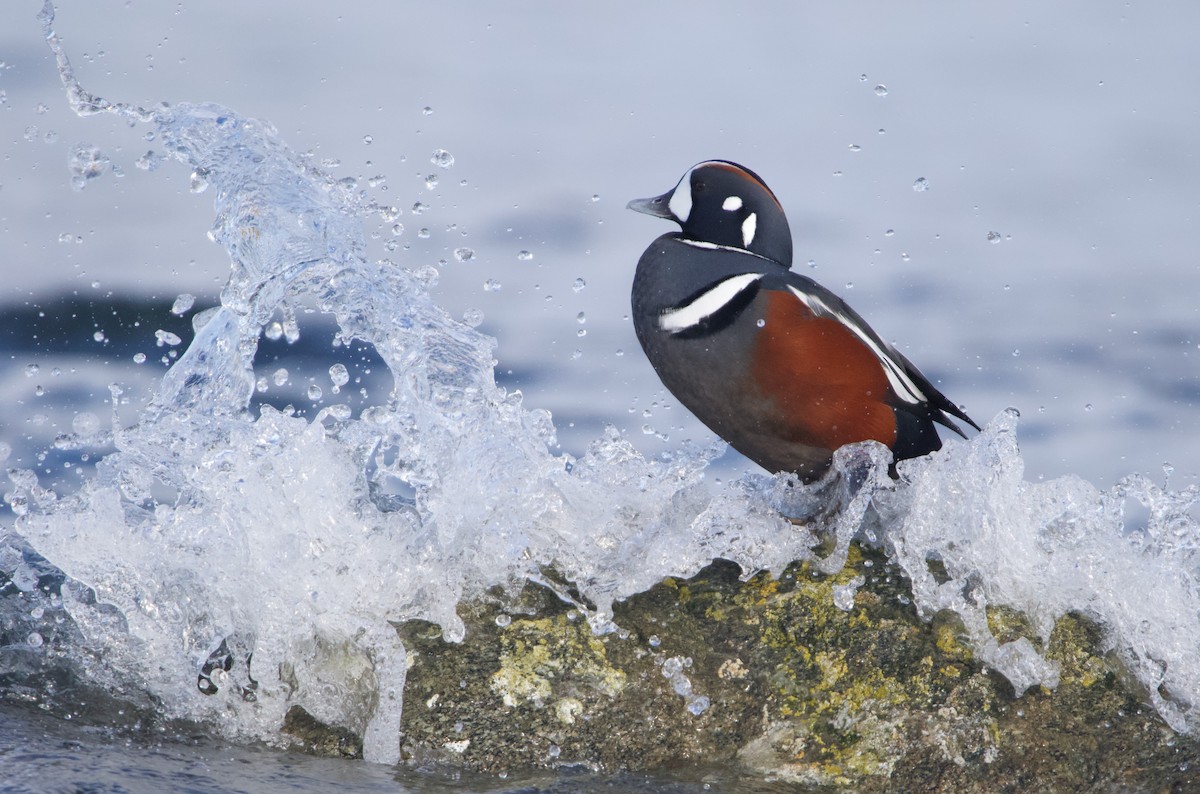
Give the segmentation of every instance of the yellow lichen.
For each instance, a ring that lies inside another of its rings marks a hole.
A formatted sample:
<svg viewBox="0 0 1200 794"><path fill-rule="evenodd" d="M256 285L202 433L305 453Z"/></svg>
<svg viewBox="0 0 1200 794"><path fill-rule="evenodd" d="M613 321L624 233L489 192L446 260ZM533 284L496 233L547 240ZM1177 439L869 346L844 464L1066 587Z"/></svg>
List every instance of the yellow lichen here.
<svg viewBox="0 0 1200 794"><path fill-rule="evenodd" d="M938 650L947 656L962 657L967 653L966 647L960 642L959 633L955 626L947 622L940 622L934 626L935 638L935 644Z"/></svg>
<svg viewBox="0 0 1200 794"><path fill-rule="evenodd" d="M625 686L625 673L608 664L605 646L587 627L558 616L554 618L514 621L502 637L504 649L500 656L498 669L489 680L491 690L501 697L505 705L511 707L527 703L540 707L552 697L554 680L566 678L583 683L609 697L615 697Z"/></svg>

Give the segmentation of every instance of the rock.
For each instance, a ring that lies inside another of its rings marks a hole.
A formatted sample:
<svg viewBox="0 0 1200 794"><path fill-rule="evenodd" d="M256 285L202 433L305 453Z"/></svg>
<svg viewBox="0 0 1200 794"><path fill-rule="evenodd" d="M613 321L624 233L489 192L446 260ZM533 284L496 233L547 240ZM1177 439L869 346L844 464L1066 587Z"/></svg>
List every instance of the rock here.
<svg viewBox="0 0 1200 794"><path fill-rule="evenodd" d="M413 622L399 629L410 655L402 730L403 756L412 764L442 764L494 773L575 765L597 770L646 770L703 765L735 766L760 778L861 791L1181 790L1200 787L1200 744L1168 729L1115 659L1105 655L1100 630L1081 615L1060 619L1044 652L1061 666L1061 682L1054 691L1038 688L1017 699L1007 681L976 663L952 614L922 621L909 601L909 584L878 552L853 546L847 567L833 577L819 575L806 563L794 564L777 579L764 572L741 582L737 566L719 560L688 580L670 579L618 605L613 618L621 630L595 637L582 615L541 586L527 585L515 602L496 596L459 607L468 631L463 644L445 644L436 625ZM1036 637L1019 614L998 607L988 617L1001 640Z"/></svg>
<svg viewBox="0 0 1200 794"><path fill-rule="evenodd" d="M348 729L328 725L315 718L300 706L292 706L285 715L282 731L294 738L290 749L318 756L358 759L363 757L361 738Z"/></svg>

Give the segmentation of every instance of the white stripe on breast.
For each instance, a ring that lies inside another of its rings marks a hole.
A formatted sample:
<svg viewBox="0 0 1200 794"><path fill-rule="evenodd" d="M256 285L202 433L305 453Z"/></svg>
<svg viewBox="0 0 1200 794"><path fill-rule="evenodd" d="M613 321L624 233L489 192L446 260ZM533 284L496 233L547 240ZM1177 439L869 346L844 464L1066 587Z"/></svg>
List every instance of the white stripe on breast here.
<svg viewBox="0 0 1200 794"><path fill-rule="evenodd" d="M835 319L854 333L877 357L894 392L903 400L912 404L926 403L927 399L921 390L904 371L903 367L860 326L841 313L834 310L817 297L789 285L789 289L815 314Z"/></svg>
<svg viewBox="0 0 1200 794"><path fill-rule="evenodd" d="M678 333L696 327L721 309L752 284L763 277L763 273L745 273L725 279L700 295L688 304L662 312L658 321L660 328L670 333Z"/></svg>

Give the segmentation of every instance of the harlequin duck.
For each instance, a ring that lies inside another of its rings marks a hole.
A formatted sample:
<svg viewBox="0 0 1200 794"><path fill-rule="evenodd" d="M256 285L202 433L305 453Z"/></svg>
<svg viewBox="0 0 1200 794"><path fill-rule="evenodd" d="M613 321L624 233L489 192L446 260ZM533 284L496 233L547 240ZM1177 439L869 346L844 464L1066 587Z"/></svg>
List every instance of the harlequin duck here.
<svg viewBox="0 0 1200 794"><path fill-rule="evenodd" d="M835 294L810 279L791 271L792 240L786 216L776 196L754 172L735 163L713 159L691 167L672 190L659 196L630 202L628 208L679 223L682 231L663 234L648 247L638 263L632 289L633 320L637 337L663 383L684 406L737 450L770 472L792 471L807 483L818 479L828 470L834 450L846 444L874 438L889 447L897 460L921 456L942 447L934 422L963 435L950 416L980 428Z"/></svg>

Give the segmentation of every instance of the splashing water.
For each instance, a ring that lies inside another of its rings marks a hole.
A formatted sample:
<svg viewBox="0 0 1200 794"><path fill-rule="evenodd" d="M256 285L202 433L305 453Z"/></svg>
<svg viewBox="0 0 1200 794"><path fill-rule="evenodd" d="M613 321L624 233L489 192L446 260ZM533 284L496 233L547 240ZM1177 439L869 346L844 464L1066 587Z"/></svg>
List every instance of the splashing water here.
<svg viewBox="0 0 1200 794"><path fill-rule="evenodd" d="M650 461L611 427L579 459L552 453L556 434L550 415L496 386L493 375L494 340L451 318L431 300L419 276L393 263L366 260L362 218L380 212L352 187L331 178L288 149L270 126L213 104L181 104L150 111L93 97L79 86L53 29L49 1L41 18L73 108L81 115L112 112L152 126L167 155L185 164L216 198L212 238L228 251L232 270L220 298L133 427L112 426L114 451L76 494L61 497L40 486L33 471L13 471L8 495L21 537L80 586L63 587L61 601L79 633L67 649L90 679L121 693L149 695L164 715L199 721L230 737L278 742L284 712L298 703L322 720L363 732L369 760L396 762L406 654L391 624L417 617L438 623L451 641L464 635L456 604L498 585L512 593L550 564L590 602L589 623L598 633L612 629L611 604L670 575L689 575L720 556L751 572L807 557L828 573L840 569L855 535L880 541L913 580L915 603L926 616L947 608L959 614L981 659L1008 677L1017 690L1056 683L1057 671L1030 639L1000 644L988 630L986 607L1003 603L1027 612L1045 641L1056 617L1074 609L1098 619L1171 726L1184 731L1200 725L1200 595L1197 591L1195 489L1171 493L1135 476L1105 493L1074 477L1037 485L1023 481L1014 412L1004 412L971 442L954 441L927 459L902 463L900 484L887 477L888 452L874 443L839 449L832 477L810 488L755 474L717 488L705 482L706 466L725 446L691 446ZM369 341L392 375L393 388L387 400L355 414L348 405L327 402L311 420L269 407L251 415L258 338L277 312L290 319L302 304L335 317L340 342ZM0 548L0 572L32 589L27 552L12 544ZM1147 506L1151 515L1145 528L1126 528L1122 513L1128 498ZM820 536L837 538L829 557L814 556ZM793 525L780 514L811 517L809 528ZM928 561L940 560L948 578L931 574Z"/></svg>

